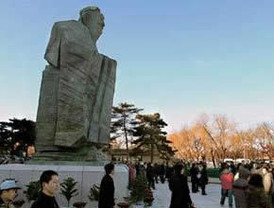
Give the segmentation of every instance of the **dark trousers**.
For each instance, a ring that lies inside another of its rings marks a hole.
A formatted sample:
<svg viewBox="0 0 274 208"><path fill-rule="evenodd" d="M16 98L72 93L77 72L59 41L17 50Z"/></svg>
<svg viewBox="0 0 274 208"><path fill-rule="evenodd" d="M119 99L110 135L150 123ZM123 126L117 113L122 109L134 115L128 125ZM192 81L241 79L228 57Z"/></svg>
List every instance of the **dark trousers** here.
<svg viewBox="0 0 274 208"><path fill-rule="evenodd" d="M232 190L233 189L222 189L221 192L221 199L220 204L223 205L224 205L225 199L226 197L230 198L228 199L229 205L229 207L232 207L233 203Z"/></svg>
<svg viewBox="0 0 274 208"><path fill-rule="evenodd" d="M155 175L154 179L155 177L155 182L158 183L158 175Z"/></svg>
<svg viewBox="0 0 274 208"><path fill-rule="evenodd" d="M192 192L194 193L198 192L198 181L191 181L192 185Z"/></svg>
<svg viewBox="0 0 274 208"><path fill-rule="evenodd" d="M164 183L165 181L165 177L163 173L162 175L161 173L160 178L161 183Z"/></svg>
<svg viewBox="0 0 274 208"><path fill-rule="evenodd" d="M148 183L149 187L153 188L154 190L155 188L155 183L153 178L149 179L148 178Z"/></svg>
<svg viewBox="0 0 274 208"><path fill-rule="evenodd" d="M206 185L205 184L201 184L201 186L202 194L206 194L205 189Z"/></svg>

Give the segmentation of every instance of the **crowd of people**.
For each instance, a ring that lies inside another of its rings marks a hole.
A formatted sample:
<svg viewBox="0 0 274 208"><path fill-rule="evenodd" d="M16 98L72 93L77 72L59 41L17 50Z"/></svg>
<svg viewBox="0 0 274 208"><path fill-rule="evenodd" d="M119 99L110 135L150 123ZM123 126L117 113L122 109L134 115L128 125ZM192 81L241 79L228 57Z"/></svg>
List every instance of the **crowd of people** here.
<svg viewBox="0 0 274 208"><path fill-rule="evenodd" d="M258 163L248 164L239 163L236 167L233 162L228 163L222 163L219 172L219 178L221 185L220 205L224 206L226 198L228 198L228 206L232 208L234 203L236 208L270 208L274 207L274 196L273 167L269 164L262 164ZM185 208L194 207L194 204L191 199L189 188L187 182L187 177L190 176L191 188L192 193L197 193L199 192L203 195L207 195L206 190L206 186L209 181L207 167L206 163L202 162L193 162L190 168L188 164L177 164L173 166L162 164L140 163L136 163L135 166L129 165L131 172L135 170L137 176L142 172L146 174L148 185L153 189L155 189L155 183L168 181L170 190L172 192L170 208Z"/></svg>
<svg viewBox="0 0 274 208"><path fill-rule="evenodd" d="M195 207L190 196L190 191L188 185L188 180L186 171L188 167L182 163L176 163L175 165L171 165L163 163L159 164L155 163L154 164L150 163L136 163L135 165L129 164L130 180L134 180L134 173L137 175L141 174L145 174L148 182L148 186L155 190L155 184L160 183L158 182L165 183L167 180L169 188L171 192L171 197L170 208L190 208ZM197 194L198 190L198 186L200 186L202 190L202 195L206 195L205 188L208 182L208 178L206 168L206 164L200 163L197 170L196 167L190 169L192 186L192 192Z"/></svg>
<svg viewBox="0 0 274 208"><path fill-rule="evenodd" d="M240 164L236 167L233 163L229 164L223 163L221 169L220 173L221 189L221 197L220 204L224 205L226 197L228 197L228 203L229 207L233 207L233 197L234 195L235 207L238 208L272 208L274 201L273 196L274 196L273 173L273 168L268 164L254 164L253 166Z"/></svg>
<svg viewBox="0 0 274 208"><path fill-rule="evenodd" d="M219 177L221 184L220 206L224 206L227 197L229 207L232 208L234 203L236 208L272 208L274 200L273 167L268 164L260 164L248 165L238 164L237 167L232 163L223 163L220 168ZM190 190L188 186L188 175L190 178L192 193L197 193L201 191L201 194L206 196L206 186L209 182L206 163L200 162L198 163L193 163L191 167L182 163L177 163L174 165L152 163L145 163L127 164L129 171L129 184L133 181L137 175L144 174L147 179L147 185L155 190L155 183L165 183L167 180L171 195L170 208L191 208L195 207L190 195ZM60 183L58 173L48 169L41 174L40 179L41 191L37 200L31 206L31 208L60 208L56 200L55 196L60 187ZM101 181L98 208L113 208L115 204L114 197L115 188L112 176L113 177L115 166L112 162L104 166L105 174ZM17 194L17 190L21 188L16 184L15 180L7 179L0 184L0 208L14 208L12 203Z"/></svg>

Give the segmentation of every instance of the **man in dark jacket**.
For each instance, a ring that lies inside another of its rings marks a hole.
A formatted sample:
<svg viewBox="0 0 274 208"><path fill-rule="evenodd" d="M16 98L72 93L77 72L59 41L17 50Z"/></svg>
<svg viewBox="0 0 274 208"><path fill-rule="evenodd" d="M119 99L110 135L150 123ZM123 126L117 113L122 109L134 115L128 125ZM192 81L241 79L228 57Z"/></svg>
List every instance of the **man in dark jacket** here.
<svg viewBox="0 0 274 208"><path fill-rule="evenodd" d="M161 183L164 183L165 181L165 166L163 162L160 166L160 177Z"/></svg>
<svg viewBox="0 0 274 208"><path fill-rule="evenodd" d="M206 166L205 162L202 166L202 169L200 174L201 174L200 180L200 184L202 191L202 195L207 195L205 191L205 188L208 183L208 178Z"/></svg>
<svg viewBox="0 0 274 208"><path fill-rule="evenodd" d="M185 208L194 207L194 204L193 204L191 199L190 196L189 188L187 182L187 177L183 174L184 168L182 164L178 164L174 166L174 169L175 173L172 177L169 182L169 187L172 193L171 197L171 201L170 208Z"/></svg>
<svg viewBox="0 0 274 208"><path fill-rule="evenodd" d="M37 200L32 204L31 208L59 208L57 201L56 203L55 195L59 189L60 187L60 183L58 175L58 173L52 170L47 170L42 173L40 177L40 183L42 191L39 194L39 196Z"/></svg>
<svg viewBox="0 0 274 208"><path fill-rule="evenodd" d="M102 179L100 187L99 200L98 204L98 208L113 208L115 204L114 199L114 193L115 189L114 184L112 177L112 176L114 173L114 164L110 163L104 166L106 175L102 178Z"/></svg>
<svg viewBox="0 0 274 208"><path fill-rule="evenodd" d="M155 189L155 183L154 179L155 173L154 169L151 164L152 163L148 163L146 171L146 175L149 186L149 187L153 187L151 188Z"/></svg>
<svg viewBox="0 0 274 208"><path fill-rule="evenodd" d="M192 186L192 193L194 193L198 192L198 183L199 181L197 176L199 171L198 170L197 166L196 168L196 163L193 163L191 168L190 169L191 182Z"/></svg>

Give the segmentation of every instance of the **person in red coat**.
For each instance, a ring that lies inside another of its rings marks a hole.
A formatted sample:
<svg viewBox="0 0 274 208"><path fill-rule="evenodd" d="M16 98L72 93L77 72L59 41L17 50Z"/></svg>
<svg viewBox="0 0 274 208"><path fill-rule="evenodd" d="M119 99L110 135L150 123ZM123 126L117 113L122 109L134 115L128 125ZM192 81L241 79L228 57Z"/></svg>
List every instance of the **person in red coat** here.
<svg viewBox="0 0 274 208"><path fill-rule="evenodd" d="M101 182L100 187L99 197L98 208L113 208L115 204L114 198L114 194L115 190L114 183L112 177L112 176L114 173L114 164L110 163L108 164L106 164L104 168L106 173Z"/></svg>
<svg viewBox="0 0 274 208"><path fill-rule="evenodd" d="M224 170L222 172L220 176L221 184L222 185L221 196L220 204L223 206L225 201L226 196L228 196L229 200L228 198L229 207L232 208L233 206L232 185L233 187L234 176L232 172L230 171L229 170L227 166L226 166Z"/></svg>

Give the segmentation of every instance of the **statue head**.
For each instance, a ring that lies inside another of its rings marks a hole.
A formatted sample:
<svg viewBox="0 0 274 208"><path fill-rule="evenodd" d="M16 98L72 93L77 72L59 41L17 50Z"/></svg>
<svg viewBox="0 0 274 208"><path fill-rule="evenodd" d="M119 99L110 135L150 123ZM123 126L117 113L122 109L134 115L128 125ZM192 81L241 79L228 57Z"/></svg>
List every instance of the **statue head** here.
<svg viewBox="0 0 274 208"><path fill-rule="evenodd" d="M92 6L84 8L80 12L80 16L79 21L83 23L89 29L91 36L92 39L96 42L99 37L101 36L103 30L104 24L104 17L99 8L97 7Z"/></svg>

